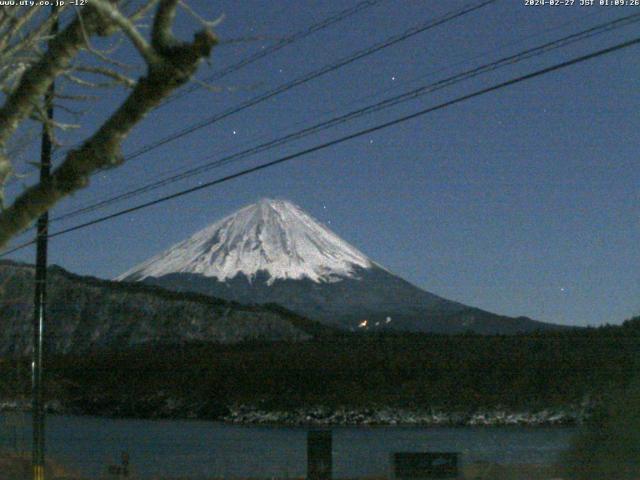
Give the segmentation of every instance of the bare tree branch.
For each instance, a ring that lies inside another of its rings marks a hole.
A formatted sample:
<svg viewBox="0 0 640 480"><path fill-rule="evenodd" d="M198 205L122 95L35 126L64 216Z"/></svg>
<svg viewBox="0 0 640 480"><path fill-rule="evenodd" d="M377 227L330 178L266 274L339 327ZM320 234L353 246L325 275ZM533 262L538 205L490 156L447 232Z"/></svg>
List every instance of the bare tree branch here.
<svg viewBox="0 0 640 480"><path fill-rule="evenodd" d="M157 4L159 0L152 0L142 5L135 11L131 13L130 17L131 21L136 21L141 19L145 17Z"/></svg>
<svg viewBox="0 0 640 480"><path fill-rule="evenodd" d="M12 236L29 226L31 222L61 199L87 185L91 174L99 170L119 165L123 160L121 144L139 122L168 95L192 77L202 59L207 58L218 39L209 29L196 33L192 42L181 42L172 35L172 25L178 0L161 0L155 15L151 35L151 44L136 44L137 49L152 49L152 54L143 55L147 65L147 74L139 79L124 102L97 131L78 148L70 151L60 166L54 170L50 182L38 184L27 189L7 208L0 213L0 247L4 246ZM71 68L71 61L78 51L86 46L84 34L103 35L136 27L125 17L106 13L103 0L93 0L90 5L98 6L83 16L83 26L77 18L63 31L51 40L47 53L23 74L18 86L0 109L0 148L4 151L6 143L21 121L29 116L53 79ZM10 164L4 155L0 160L0 182L4 178L2 169ZM135 35L126 34L135 45ZM124 25L122 17L130 23Z"/></svg>
<svg viewBox="0 0 640 480"><path fill-rule="evenodd" d="M162 54L167 50L172 48L174 43L178 41L173 37L172 30L172 25L175 17L177 5L179 0L162 0L159 5L154 21L151 37L153 46L156 51Z"/></svg>
<svg viewBox="0 0 640 480"><path fill-rule="evenodd" d="M96 95L80 95L76 94L72 95L55 92L54 98L62 100L76 101L81 102L92 101L96 100L100 97Z"/></svg>
<svg viewBox="0 0 640 480"><path fill-rule="evenodd" d="M64 30L49 42L49 47L46 55L27 69L22 76L18 85L0 108L0 152L4 152L7 141L15 132L21 122L29 116L34 106L44 94L55 78L69 68L71 61L84 45L84 38L79 20L77 18ZM105 35L114 31L114 26L107 23L90 9L84 24L93 33ZM8 160L0 153L0 169ZM0 183L3 179L0 172Z"/></svg>
<svg viewBox="0 0 640 480"><path fill-rule="evenodd" d="M38 45L46 42L49 38L48 33L51 27L58 17L58 15L47 16L40 24L29 29L29 31L19 39L14 42L14 38L19 31L15 27L20 28L24 27L32 17L38 9L33 8L28 10L27 14L22 17L8 32L2 32L0 44L0 64L5 64L21 52L27 52L32 53L37 50Z"/></svg>
<svg viewBox="0 0 640 480"><path fill-rule="evenodd" d="M114 70L102 67L98 67L88 66L80 65L82 66L75 66L72 70L79 72L92 74L101 76L109 78L113 80L112 84L113 83L120 84L128 88L134 87L136 82L131 78Z"/></svg>
<svg viewBox="0 0 640 480"><path fill-rule="evenodd" d="M147 63L153 63L159 60L155 52L140 33L133 23L126 17L113 5L109 1L103 0L94 0L93 6L106 16L113 22L118 25L124 34L128 37Z"/></svg>
<svg viewBox="0 0 640 480"><path fill-rule="evenodd" d="M208 21L200 15L194 10L184 1L180 0L179 5L197 21L198 21L201 26L207 29L212 29L218 26L224 19L224 14L212 21Z"/></svg>

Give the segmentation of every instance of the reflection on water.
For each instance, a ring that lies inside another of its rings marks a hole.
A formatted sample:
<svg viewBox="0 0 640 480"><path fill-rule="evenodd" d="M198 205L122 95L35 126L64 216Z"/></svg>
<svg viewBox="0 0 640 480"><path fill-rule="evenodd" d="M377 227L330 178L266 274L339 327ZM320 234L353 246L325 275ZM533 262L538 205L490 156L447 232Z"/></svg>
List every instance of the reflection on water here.
<svg viewBox="0 0 640 480"><path fill-rule="evenodd" d="M144 476L303 476L306 472L306 428L236 426L204 421L164 421L130 420L67 416L48 416L47 421L47 454L84 475L105 474L107 464L119 464L121 451L130 454L132 472ZM568 445L575 428L488 428L338 427L333 430L333 470L336 477L389 474L389 457L392 452L407 451L443 450L461 452L464 463L479 460L504 463L550 463ZM2 445L7 448L17 441L30 445L29 416L22 422L14 422L20 430L2 429Z"/></svg>

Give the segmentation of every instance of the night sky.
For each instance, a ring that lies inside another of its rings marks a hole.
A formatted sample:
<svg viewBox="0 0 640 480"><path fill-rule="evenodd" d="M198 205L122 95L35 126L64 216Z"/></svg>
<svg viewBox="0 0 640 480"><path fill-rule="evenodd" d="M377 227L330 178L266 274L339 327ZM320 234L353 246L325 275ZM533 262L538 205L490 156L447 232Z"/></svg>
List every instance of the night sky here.
<svg viewBox="0 0 640 480"><path fill-rule="evenodd" d="M640 47L636 46L494 92L367 136L296 159L291 162L51 240L50 261L76 273L111 278L239 208L265 196L292 200L384 267L432 293L497 313L573 325L615 324L640 313L640 170L638 166L640 139ZM622 16L640 12L640 7L558 6L524 6L524 0L502 0L346 66L132 160L124 166L97 174L88 188L62 203L52 213L53 217L200 164L261 143L422 85ZM159 109L145 120L125 144L124 153L131 151L449 11L478 2L382 0L371 7L214 82L215 89L199 89ZM640 22L430 94L420 98L106 208L51 225L54 231L283 156L541 68L640 36ZM225 17L216 31L222 40L246 39L218 46L197 76L203 78L358 2L352 1L193 1L189 4L204 17ZM107 91L82 119L82 129L65 138L71 143L96 129L98 119L112 110L123 91ZM194 22L183 13L178 21L178 34L187 35ZM32 246L10 257L32 263L36 253ZM123 49L122 59L139 62L134 52ZM35 170L24 167L31 175L20 182L31 183ZM13 194L21 188L18 182L9 191Z"/></svg>

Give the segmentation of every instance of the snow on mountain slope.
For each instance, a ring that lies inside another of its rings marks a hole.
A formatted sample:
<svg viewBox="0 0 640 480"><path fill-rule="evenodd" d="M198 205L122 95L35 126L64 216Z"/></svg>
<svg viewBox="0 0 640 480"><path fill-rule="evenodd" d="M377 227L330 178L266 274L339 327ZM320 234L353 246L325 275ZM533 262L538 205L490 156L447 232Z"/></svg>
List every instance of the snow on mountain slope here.
<svg viewBox="0 0 640 480"><path fill-rule="evenodd" d="M362 253L290 202L282 200L263 199L230 215L119 276L116 280L142 280L149 277L159 277L173 273L193 273L216 278L221 281L232 278L241 273L252 279L261 270L269 275L269 284L278 279L298 279L307 278L315 282L330 282L355 276L355 268L371 268L375 264Z"/></svg>

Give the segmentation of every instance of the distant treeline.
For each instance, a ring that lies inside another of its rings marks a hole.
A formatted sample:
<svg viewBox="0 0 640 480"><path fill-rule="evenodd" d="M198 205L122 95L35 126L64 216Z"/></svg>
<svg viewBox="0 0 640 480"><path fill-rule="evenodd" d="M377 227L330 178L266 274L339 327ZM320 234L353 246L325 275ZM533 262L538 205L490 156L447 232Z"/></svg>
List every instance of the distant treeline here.
<svg viewBox="0 0 640 480"><path fill-rule="evenodd" d="M156 402L201 402L204 416L213 416L227 405L242 403L269 409L279 409L315 405L364 407L393 406L413 408L464 409L505 407L514 409L574 405L588 398L596 400L608 392L625 386L636 373L635 359L640 352L640 320L640 316L621 325L513 336L439 335L390 333L368 334L329 334L312 341L297 343L247 343L236 345L193 344L144 347L128 351L56 357L48 359L48 395L86 413L108 413L113 404L129 406L117 412L137 416L150 416ZM28 373L26 363L22 366L23 378L22 387L17 387L16 363L4 360L0 365L2 397L12 397L17 388L27 392Z"/></svg>

